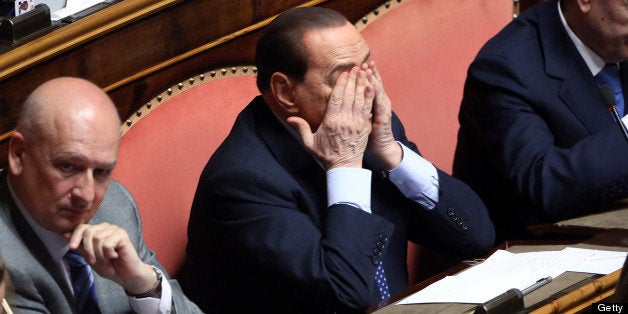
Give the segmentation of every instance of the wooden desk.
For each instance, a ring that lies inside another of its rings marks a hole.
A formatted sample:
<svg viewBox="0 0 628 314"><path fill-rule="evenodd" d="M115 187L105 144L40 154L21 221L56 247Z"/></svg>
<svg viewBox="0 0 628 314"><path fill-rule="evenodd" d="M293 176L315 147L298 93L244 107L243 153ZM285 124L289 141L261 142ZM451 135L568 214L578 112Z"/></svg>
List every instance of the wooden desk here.
<svg viewBox="0 0 628 314"><path fill-rule="evenodd" d="M628 228L628 199L624 199L615 203L606 210L601 212L580 217L557 222L556 225L561 226L565 226L588 227L606 229L617 228L624 229Z"/></svg>
<svg viewBox="0 0 628 314"><path fill-rule="evenodd" d="M549 233L568 234L584 234L593 235L609 229L628 229L628 198L616 202L601 211L578 217L564 220L553 223L539 225L528 228L533 234L541 235Z"/></svg>
<svg viewBox="0 0 628 314"><path fill-rule="evenodd" d="M453 275L469 267L469 264L462 263L440 274L413 286L403 293L392 297L388 300L373 306L366 312L373 312L378 314L399 313L464 313L473 310L477 304L426 304L394 305L400 300L449 275ZM580 243L536 242L531 241L507 242L495 249L505 249L514 253L551 250L560 250L568 246L580 248L621 251L628 251L628 245L624 244L628 238L628 229L608 229ZM602 276L601 275L574 272L565 272L548 284L532 292L524 297L524 307L529 308L536 308L549 302Z"/></svg>

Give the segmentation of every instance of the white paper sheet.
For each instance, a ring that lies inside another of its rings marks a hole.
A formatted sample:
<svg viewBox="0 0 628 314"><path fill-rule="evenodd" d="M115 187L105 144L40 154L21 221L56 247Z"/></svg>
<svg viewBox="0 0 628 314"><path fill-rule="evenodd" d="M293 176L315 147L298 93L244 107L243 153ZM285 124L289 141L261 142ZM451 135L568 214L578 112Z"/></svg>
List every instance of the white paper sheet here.
<svg viewBox="0 0 628 314"><path fill-rule="evenodd" d="M51 20L56 21L73 14L77 13L97 4L107 0L67 0L66 7L51 13Z"/></svg>
<svg viewBox="0 0 628 314"><path fill-rule="evenodd" d="M540 279L550 276L554 278L566 271L583 271L596 273L607 274L621 268L626 257L626 252L604 251L572 248L568 248L560 251L545 251L514 254L500 249L483 262L468 269L454 276L449 276L402 300L397 304L432 303L483 303L512 288L523 289L533 284Z"/></svg>
<svg viewBox="0 0 628 314"><path fill-rule="evenodd" d="M576 250L585 251L590 251L594 254L586 260L572 268L567 271L602 274L609 274L623 267L624 262L627 257L628 252L611 251L597 250L575 249ZM567 248L564 250L575 250L573 248Z"/></svg>

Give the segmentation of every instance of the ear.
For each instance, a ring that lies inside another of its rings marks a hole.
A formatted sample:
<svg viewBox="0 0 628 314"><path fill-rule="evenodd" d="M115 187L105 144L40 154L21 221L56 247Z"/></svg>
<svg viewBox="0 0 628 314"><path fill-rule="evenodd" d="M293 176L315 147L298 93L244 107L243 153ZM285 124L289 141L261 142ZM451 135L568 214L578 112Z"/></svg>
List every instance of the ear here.
<svg viewBox="0 0 628 314"><path fill-rule="evenodd" d="M589 0L576 0L579 10L583 13L588 13L591 9L591 1Z"/></svg>
<svg viewBox="0 0 628 314"><path fill-rule="evenodd" d="M293 80L288 76L280 72L276 72L271 75L270 84L270 88L273 94L278 106L282 108L284 112L288 113L288 115L295 115L298 111L296 104L295 85Z"/></svg>
<svg viewBox="0 0 628 314"><path fill-rule="evenodd" d="M22 172L23 168L23 160L25 151L25 147L24 138L22 134L16 131L11 136L9 142L8 153L8 157L9 171L14 175L18 175Z"/></svg>

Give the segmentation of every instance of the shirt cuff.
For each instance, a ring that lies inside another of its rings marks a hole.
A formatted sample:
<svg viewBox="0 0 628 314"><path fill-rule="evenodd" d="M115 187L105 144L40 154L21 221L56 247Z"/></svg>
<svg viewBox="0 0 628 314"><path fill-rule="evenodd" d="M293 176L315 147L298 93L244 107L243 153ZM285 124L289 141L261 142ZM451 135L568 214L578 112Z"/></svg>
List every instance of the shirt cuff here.
<svg viewBox="0 0 628 314"><path fill-rule="evenodd" d="M433 164L429 162L403 144L399 143L403 150L403 157L400 164L389 172L389 178L402 193L406 197L415 201L422 205L429 210L434 209L439 199L439 189L438 174L436 169Z"/></svg>
<svg viewBox="0 0 628 314"><path fill-rule="evenodd" d="M172 289L169 282L166 278L162 272L161 293L161 298L142 298L140 299L132 297L129 297L129 304L134 312L142 314L147 313L172 313Z"/></svg>
<svg viewBox="0 0 628 314"><path fill-rule="evenodd" d="M326 175L327 179L327 187L328 207L335 204L347 204L358 208L366 212L371 213L371 171L367 169L359 168L339 167L341 168L333 168L327 171Z"/></svg>

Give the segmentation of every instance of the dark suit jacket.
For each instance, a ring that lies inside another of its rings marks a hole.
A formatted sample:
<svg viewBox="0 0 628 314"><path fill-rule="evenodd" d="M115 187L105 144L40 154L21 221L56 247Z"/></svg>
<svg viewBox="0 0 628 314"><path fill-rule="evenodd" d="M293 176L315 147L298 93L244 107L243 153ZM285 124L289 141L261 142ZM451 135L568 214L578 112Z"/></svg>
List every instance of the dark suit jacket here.
<svg viewBox="0 0 628 314"><path fill-rule="evenodd" d="M391 292L396 294L407 287L406 255L408 239L460 257L469 257L485 253L493 243L494 231L483 203L465 184L439 171L440 201L434 211L429 211L404 197L388 179L375 174L382 168L370 153L365 158L363 167L374 170L372 182L372 215L350 205L337 205L327 208L325 171L270 111L261 97L257 97L238 117L230 134L213 155L202 173L192 207L188 230L188 258L181 280L184 290L205 312L316 313L362 309L380 300L374 280L376 265L383 260ZM397 139L416 151L416 147L406 139L401 123L394 117L394 134Z"/></svg>
<svg viewBox="0 0 628 314"><path fill-rule="evenodd" d="M11 196L7 185L6 174L2 174L0 169L0 255L4 260L13 284L15 291L9 301L12 310L16 313L76 313L76 308L71 289L65 281L62 270L58 268L42 242L22 215ZM129 192L118 182L112 181L101 205L90 223L95 224L106 222L116 225L126 230L141 259L148 264L159 267L167 277L166 271L156 259L155 254L146 247L141 232L141 220L134 201ZM129 305L127 296L121 286L94 273L94 277L101 313L133 313ZM199 308L185 297L176 280L169 280L173 292L174 309L179 313L200 313Z"/></svg>
<svg viewBox="0 0 628 314"><path fill-rule="evenodd" d="M596 81L561 24L556 1L548 1L527 10L507 26L483 47L469 69L459 116L460 128L453 170L454 175L469 184L482 198L489 209L499 238L524 236L524 227L543 222L550 222L587 213L628 195L628 144L602 101ZM628 82L626 68L622 65L622 82Z"/></svg>

